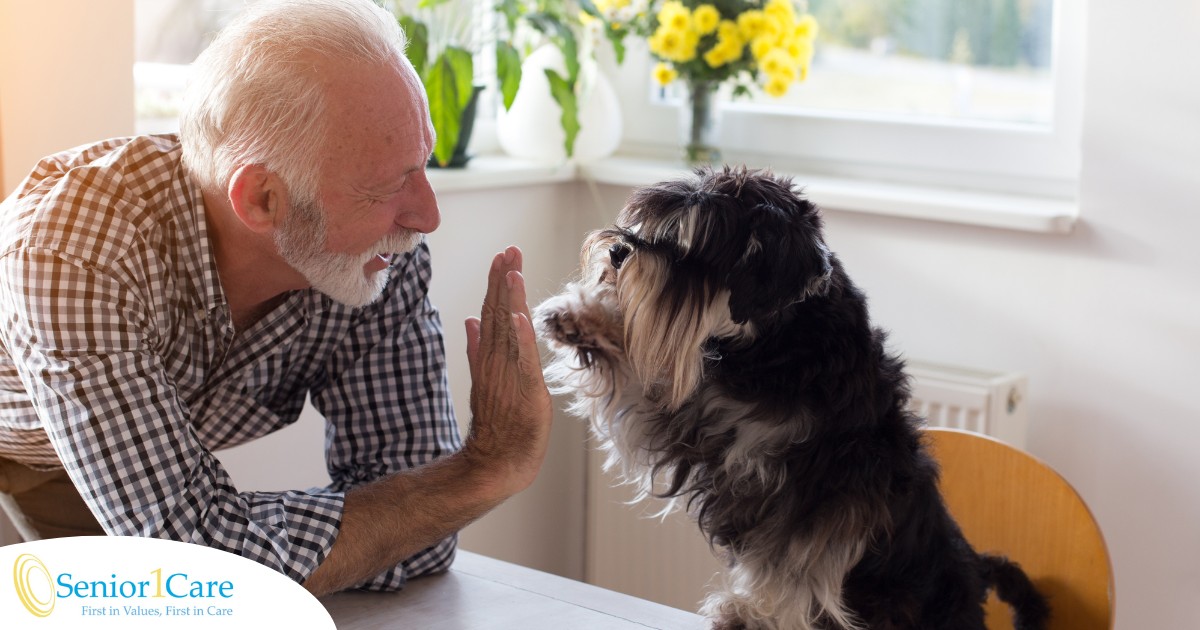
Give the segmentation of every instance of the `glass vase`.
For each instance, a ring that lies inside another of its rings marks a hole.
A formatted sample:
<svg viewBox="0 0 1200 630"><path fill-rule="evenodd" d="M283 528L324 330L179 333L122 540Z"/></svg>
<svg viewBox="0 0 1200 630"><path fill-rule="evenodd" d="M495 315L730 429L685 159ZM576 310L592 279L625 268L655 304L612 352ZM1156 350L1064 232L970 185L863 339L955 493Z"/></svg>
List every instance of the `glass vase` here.
<svg viewBox="0 0 1200 630"><path fill-rule="evenodd" d="M686 99L681 110L681 142L684 148L684 159L689 166L719 163L722 158L718 143L720 123L720 115L718 97L719 82L707 81L688 81Z"/></svg>

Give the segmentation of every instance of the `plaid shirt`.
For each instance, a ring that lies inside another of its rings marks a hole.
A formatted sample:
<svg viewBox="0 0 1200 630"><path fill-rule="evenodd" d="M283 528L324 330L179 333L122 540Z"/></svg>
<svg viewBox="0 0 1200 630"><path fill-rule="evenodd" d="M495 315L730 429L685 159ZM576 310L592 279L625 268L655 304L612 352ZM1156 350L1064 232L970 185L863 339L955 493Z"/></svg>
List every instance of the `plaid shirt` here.
<svg viewBox="0 0 1200 630"><path fill-rule="evenodd" d="M379 302L359 309L348 308L313 290L291 292L283 304L246 331L235 331L209 246L202 196L181 169L179 141L172 135L109 140L46 157L0 209L0 456L37 468L64 467L108 534L159 537L203 544L254 559L301 582L321 563L338 533L345 490L396 471L417 466L459 449L460 439L449 395L440 320L426 296L431 266L427 245L393 262L388 288ZM307 395L326 419L326 460L332 483L329 488L281 492L239 492L213 452L260 437L296 421ZM448 567L456 544L453 536L362 585L374 589L398 589L408 577Z"/></svg>

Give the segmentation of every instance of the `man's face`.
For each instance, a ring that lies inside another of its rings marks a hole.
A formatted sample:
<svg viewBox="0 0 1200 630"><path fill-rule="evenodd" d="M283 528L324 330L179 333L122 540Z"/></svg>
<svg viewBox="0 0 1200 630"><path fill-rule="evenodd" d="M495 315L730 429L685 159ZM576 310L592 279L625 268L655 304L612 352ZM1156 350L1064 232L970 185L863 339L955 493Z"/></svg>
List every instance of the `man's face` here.
<svg viewBox="0 0 1200 630"><path fill-rule="evenodd" d="M420 243L421 233L407 229L387 234L371 247L361 253L353 254L326 251L327 233L326 210L316 203L294 205L281 227L275 232L275 242L283 259L306 278L312 287L341 303L354 307L364 306L378 299L384 290L388 277L386 266L394 255L412 251Z"/></svg>
<svg viewBox="0 0 1200 630"><path fill-rule="evenodd" d="M315 288L346 305L361 306L379 298L387 279L386 269L393 255L414 250L422 234L434 231L441 221L436 199L424 170L433 147L433 133L420 82L411 71L374 67L349 66L329 74L329 112L335 133L327 145L317 200L308 203L293 198L291 208L274 235L279 254Z"/></svg>

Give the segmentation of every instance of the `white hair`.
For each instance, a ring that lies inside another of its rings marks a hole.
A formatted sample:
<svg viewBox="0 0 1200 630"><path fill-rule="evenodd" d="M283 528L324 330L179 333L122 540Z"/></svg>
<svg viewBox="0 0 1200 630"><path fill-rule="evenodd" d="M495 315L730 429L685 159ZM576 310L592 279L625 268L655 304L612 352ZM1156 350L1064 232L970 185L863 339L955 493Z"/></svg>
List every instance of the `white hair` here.
<svg viewBox="0 0 1200 630"><path fill-rule="evenodd" d="M269 0L254 4L227 27L195 61L182 107L180 126L183 165L205 190L224 193L235 170L245 164L259 164L280 176L295 201L312 204L317 198L321 159L331 128L326 116L326 95L315 62L326 60L351 61L412 69L404 53L406 38L394 15L368 0Z"/></svg>

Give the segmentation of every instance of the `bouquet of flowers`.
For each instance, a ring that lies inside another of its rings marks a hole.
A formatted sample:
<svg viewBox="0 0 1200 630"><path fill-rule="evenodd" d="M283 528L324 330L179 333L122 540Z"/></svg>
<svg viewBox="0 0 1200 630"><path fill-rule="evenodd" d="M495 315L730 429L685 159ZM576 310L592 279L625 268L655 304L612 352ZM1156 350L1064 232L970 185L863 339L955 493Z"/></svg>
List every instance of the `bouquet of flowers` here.
<svg viewBox="0 0 1200 630"><path fill-rule="evenodd" d="M814 52L814 42L819 30L815 19L787 0L583 0L584 11L602 22L620 61L624 55L623 39L630 34L646 38L651 53L658 62L654 70L654 78L664 86L678 79L687 82L689 104L685 107L687 156L689 163L719 159L719 152L707 136L712 134L713 99L720 84L731 82L733 96L750 96L753 86L774 97L783 96L792 84L806 79Z"/></svg>

